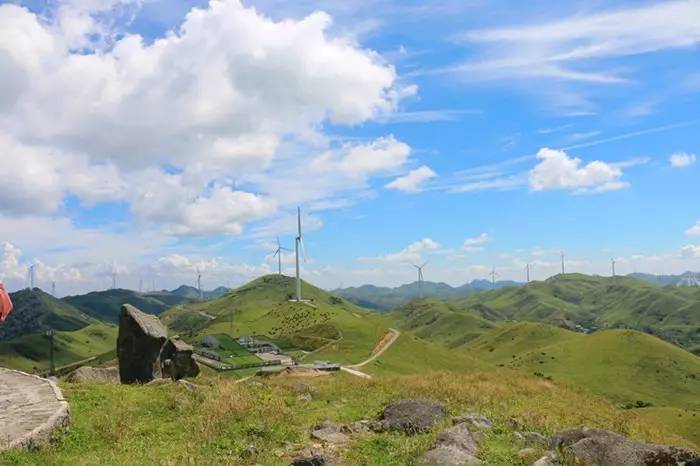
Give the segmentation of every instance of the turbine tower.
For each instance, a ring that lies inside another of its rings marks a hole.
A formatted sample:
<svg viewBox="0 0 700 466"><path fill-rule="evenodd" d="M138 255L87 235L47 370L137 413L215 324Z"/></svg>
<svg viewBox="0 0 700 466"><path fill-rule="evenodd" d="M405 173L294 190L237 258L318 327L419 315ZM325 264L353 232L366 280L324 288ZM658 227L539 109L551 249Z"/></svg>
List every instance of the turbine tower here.
<svg viewBox="0 0 700 466"><path fill-rule="evenodd" d="M35 286L35 265L30 265L28 271L28 276L29 290L33 290Z"/></svg>
<svg viewBox="0 0 700 466"><path fill-rule="evenodd" d="M427 265L427 261L420 266L419 266L415 264L411 264L417 269L418 273L418 278L419 294L419 298L422 299L424 298L423 291L424 276L423 275L423 268Z"/></svg>
<svg viewBox="0 0 700 466"><path fill-rule="evenodd" d="M526 265L526 282L529 283L530 281L530 265L528 262Z"/></svg>
<svg viewBox="0 0 700 466"><path fill-rule="evenodd" d="M196 268L197 274L197 288L200 302L203 298L203 295L201 285L201 281L202 275L199 268L198 267Z"/></svg>
<svg viewBox="0 0 700 466"><path fill-rule="evenodd" d="M616 262L614 258L611 258L612 276L613 277L617 276L616 275Z"/></svg>
<svg viewBox="0 0 700 466"><path fill-rule="evenodd" d="M281 276L282 274L282 270L281 257L282 251L289 251L289 249L284 247L282 247L278 236L277 238L277 248L273 254L273 258L276 256L278 259L278 275Z"/></svg>
<svg viewBox="0 0 700 466"><path fill-rule="evenodd" d="M302 236L301 219L300 206L297 209L297 218L298 234L295 240L296 268L296 302L302 302L301 286L300 269L300 253L304 254L304 261L306 261Z"/></svg>
<svg viewBox="0 0 700 466"><path fill-rule="evenodd" d="M52 281L52 290L51 292L52 296L56 297L56 285L55 281Z"/></svg>
<svg viewBox="0 0 700 466"><path fill-rule="evenodd" d="M565 255L563 251L562 250L560 254L561 260L561 274L564 275L565 273Z"/></svg>
<svg viewBox="0 0 700 466"><path fill-rule="evenodd" d="M492 284L492 288L495 289L495 282L496 278L498 275L496 271L495 266L493 266L492 270L489 274L490 278L491 276Z"/></svg>
<svg viewBox="0 0 700 466"><path fill-rule="evenodd" d="M117 287L117 273L115 268L112 273L112 289L116 289Z"/></svg>

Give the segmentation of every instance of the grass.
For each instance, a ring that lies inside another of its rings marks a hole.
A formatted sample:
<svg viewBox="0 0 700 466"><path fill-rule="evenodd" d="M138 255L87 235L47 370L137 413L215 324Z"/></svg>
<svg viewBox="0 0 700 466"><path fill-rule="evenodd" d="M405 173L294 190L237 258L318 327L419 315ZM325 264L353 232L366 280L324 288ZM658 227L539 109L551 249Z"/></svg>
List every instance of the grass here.
<svg viewBox="0 0 700 466"><path fill-rule="evenodd" d="M257 363L262 361L260 358L243 347L236 340L225 334L216 334L215 336L219 342L220 345L218 349L208 349L208 351L214 351L224 358L222 362L234 365L239 365L251 363Z"/></svg>
<svg viewBox="0 0 700 466"><path fill-rule="evenodd" d="M71 404L73 425L53 446L42 450L0 454L0 463L7 465L110 465L115 466L149 464L249 464L240 458L245 447L252 444L261 452L256 462L263 465L286 465L298 450L310 445L309 428L324 419L344 422L375 418L390 400L407 397L431 398L444 402L452 415L476 410L492 418L497 424L497 430L482 447L485 464L502 465L526 464L516 456L521 446L512 439L512 425L515 421L523 428L549 434L566 427L585 425L615 430L641 440L689 446L693 444L651 420L632 412L618 409L608 401L585 392L508 370L492 370L467 374L435 373L417 376L382 376L368 381L341 374L302 381L317 388L311 401L300 400L294 388L299 379L271 378L259 385L237 384L223 378L211 379L210 385L192 394L177 384L162 386L140 386L65 384L64 391ZM438 429L410 438L393 432L356 438L343 455L347 464L411 464L433 443Z"/></svg>
<svg viewBox="0 0 700 466"><path fill-rule="evenodd" d="M94 323L77 331L60 331L55 333L54 342L54 354L56 367L66 365L92 357L100 355L114 350L117 336L117 327L100 323ZM41 334L31 334L4 342L0 342L0 366L31 372L46 371L49 365L49 340Z"/></svg>

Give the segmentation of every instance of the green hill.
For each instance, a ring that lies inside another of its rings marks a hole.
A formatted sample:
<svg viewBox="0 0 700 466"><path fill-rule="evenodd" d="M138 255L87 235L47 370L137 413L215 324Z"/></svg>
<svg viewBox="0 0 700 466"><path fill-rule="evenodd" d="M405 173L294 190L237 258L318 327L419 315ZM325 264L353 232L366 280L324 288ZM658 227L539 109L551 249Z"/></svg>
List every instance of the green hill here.
<svg viewBox="0 0 700 466"><path fill-rule="evenodd" d="M186 285L183 285L169 292L165 291L159 293L164 294L168 294L190 299L193 300L198 300L200 296L197 288ZM213 290L202 290L202 298L205 300L209 300L216 299L223 296L231 290L225 287L218 287Z"/></svg>
<svg viewBox="0 0 700 466"><path fill-rule="evenodd" d="M543 324L522 322L513 324L506 324L474 340L464 347L468 354L491 363L578 385L604 396L622 405L636 406L638 401L660 407L670 407L699 409L700 389L700 358L676 346L649 335L631 330L606 330L587 335L573 332Z"/></svg>
<svg viewBox="0 0 700 466"><path fill-rule="evenodd" d="M96 319L114 323L118 322L119 310L123 304L129 303L147 313L158 315L171 307L180 304L194 301L187 296L181 296L168 292L141 293L125 289L113 289L109 290L92 292L82 295L65 297L63 300L88 315Z"/></svg>
<svg viewBox="0 0 700 466"><path fill-rule="evenodd" d="M26 335L44 332L48 330L67 331L74 331L85 327L91 323L92 319L70 304L57 299L37 288L31 290L27 289L15 292L10 295L14 305L14 309L6 320L0 326L0 341L5 341Z"/></svg>
<svg viewBox="0 0 700 466"><path fill-rule="evenodd" d="M649 282L623 277L597 277L578 274L567 274L554 277L542 282L533 282L519 288L506 288L472 296L458 302L457 307L475 312L490 320L509 320L542 322L562 327L584 331L605 328L629 328L656 335L663 339L696 351L700 345L700 287L663 287Z"/></svg>
<svg viewBox="0 0 700 466"><path fill-rule="evenodd" d="M294 295L294 278L276 275L267 275L245 285L216 300L178 306L164 313L162 318L173 332L177 332L191 340L196 340L207 334L225 333L234 336L264 336L291 350L315 351L327 347L324 356L340 363L358 362L368 356L387 328L388 322L379 316L305 282L302 287L302 295L309 303L298 303L290 301Z"/></svg>

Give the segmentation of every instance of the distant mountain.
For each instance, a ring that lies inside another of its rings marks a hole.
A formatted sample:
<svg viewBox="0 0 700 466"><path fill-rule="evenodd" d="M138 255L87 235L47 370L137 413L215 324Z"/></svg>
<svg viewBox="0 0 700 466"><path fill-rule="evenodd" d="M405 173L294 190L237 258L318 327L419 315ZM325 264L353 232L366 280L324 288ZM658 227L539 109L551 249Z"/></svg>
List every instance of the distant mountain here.
<svg viewBox="0 0 700 466"><path fill-rule="evenodd" d="M194 287L186 285L181 285L181 286L169 292L174 295L195 300L199 299L199 291ZM216 299L225 295L232 290L222 286L212 290L206 291L206 290L202 292L202 296L204 300L211 300Z"/></svg>
<svg viewBox="0 0 700 466"><path fill-rule="evenodd" d="M81 329L87 326L92 322L91 318L70 304L54 297L38 288L21 290L10 294L14 307L8 318L0 325L0 341L4 341L30 334L42 333L48 330L65 331L73 331Z"/></svg>
<svg viewBox="0 0 700 466"><path fill-rule="evenodd" d="M368 308L380 310L390 310L403 305L422 296L426 298L435 298L443 300L456 300L464 298L476 292L493 289L494 285L489 280L476 280L458 287L454 287L442 282L424 282L421 290L418 282L402 285L398 287L379 287L372 285L365 285L357 287L344 288L335 290L332 292L358 305ZM520 283L512 281L499 281L494 284L496 289L513 286L520 286Z"/></svg>
<svg viewBox="0 0 700 466"><path fill-rule="evenodd" d="M657 275L641 273L633 273L626 276L628 277L643 280L665 286L700 286L700 273L692 272L688 271L680 275Z"/></svg>
<svg viewBox="0 0 700 466"><path fill-rule="evenodd" d="M73 306L89 316L102 321L117 323L121 305L128 303L147 313L157 315L174 306L195 301L190 298L177 295L166 291L150 293L139 293L135 291L123 289L110 290L91 292L84 295L70 296L62 299L67 303Z"/></svg>

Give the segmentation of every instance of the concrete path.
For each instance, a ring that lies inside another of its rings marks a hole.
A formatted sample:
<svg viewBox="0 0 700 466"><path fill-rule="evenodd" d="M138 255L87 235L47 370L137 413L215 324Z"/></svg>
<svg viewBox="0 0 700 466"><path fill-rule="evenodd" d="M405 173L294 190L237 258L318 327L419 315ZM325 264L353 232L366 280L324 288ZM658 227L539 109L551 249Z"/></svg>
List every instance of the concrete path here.
<svg viewBox="0 0 700 466"><path fill-rule="evenodd" d="M69 422L69 407L57 385L52 381L18 371L0 368L0 451L16 448L40 446L49 442L56 429L67 427Z"/></svg>
<svg viewBox="0 0 700 466"><path fill-rule="evenodd" d="M370 363L383 354L387 350L391 347L401 334L401 332L393 328L389 328L388 331L391 335L385 340L383 339L380 343L375 349L371 357L357 364L348 366L348 367L353 368L359 368L364 366Z"/></svg>

